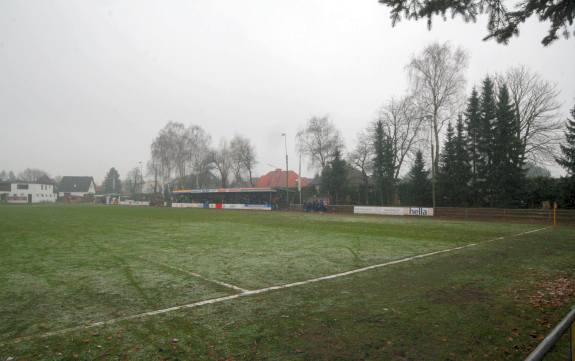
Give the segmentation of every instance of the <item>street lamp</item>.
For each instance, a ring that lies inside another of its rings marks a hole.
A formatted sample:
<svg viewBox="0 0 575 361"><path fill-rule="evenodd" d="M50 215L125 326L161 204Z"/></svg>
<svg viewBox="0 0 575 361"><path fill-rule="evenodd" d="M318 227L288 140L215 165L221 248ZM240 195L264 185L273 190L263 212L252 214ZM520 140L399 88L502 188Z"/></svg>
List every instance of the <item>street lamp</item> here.
<svg viewBox="0 0 575 361"><path fill-rule="evenodd" d="M299 159L298 176L298 185L299 199L299 203L301 207L302 205L302 197L301 178L301 160L302 156L300 151L299 155Z"/></svg>
<svg viewBox="0 0 575 361"><path fill-rule="evenodd" d="M288 162L287 143L287 135L286 133L282 133L282 135L284 138L285 151L286 165L286 203L289 209L289 171Z"/></svg>

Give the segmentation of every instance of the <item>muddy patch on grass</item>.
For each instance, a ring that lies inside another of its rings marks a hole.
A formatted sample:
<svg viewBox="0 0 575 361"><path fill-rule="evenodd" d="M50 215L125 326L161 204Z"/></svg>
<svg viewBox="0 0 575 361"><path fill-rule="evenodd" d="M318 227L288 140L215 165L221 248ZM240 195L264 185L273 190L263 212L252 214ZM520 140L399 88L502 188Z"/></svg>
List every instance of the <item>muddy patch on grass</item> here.
<svg viewBox="0 0 575 361"><path fill-rule="evenodd" d="M536 290L533 294L529 296L529 301L532 306L539 308L555 308L564 306L572 302L575 297L575 279L573 278L564 276L539 282L533 286Z"/></svg>
<svg viewBox="0 0 575 361"><path fill-rule="evenodd" d="M427 300L436 304L468 304L487 301L490 297L488 293L476 285L472 284L467 284L463 285L460 285L432 290L426 293Z"/></svg>
<svg viewBox="0 0 575 361"><path fill-rule="evenodd" d="M530 280L525 280L525 275L518 276L518 282L515 282L507 291L514 300L520 303L526 302L534 308L543 310L552 309L569 305L575 300L575 275L565 273L551 274L530 269L528 269Z"/></svg>

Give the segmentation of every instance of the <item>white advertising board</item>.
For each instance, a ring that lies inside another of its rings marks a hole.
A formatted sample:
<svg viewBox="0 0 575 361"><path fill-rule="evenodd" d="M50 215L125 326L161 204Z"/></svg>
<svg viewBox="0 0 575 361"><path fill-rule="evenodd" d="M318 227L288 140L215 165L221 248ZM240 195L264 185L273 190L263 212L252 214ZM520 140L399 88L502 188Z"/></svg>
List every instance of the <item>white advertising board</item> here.
<svg viewBox="0 0 575 361"><path fill-rule="evenodd" d="M149 202L145 201L144 201L124 200L119 202L120 205L129 206L149 206Z"/></svg>
<svg viewBox="0 0 575 361"><path fill-rule="evenodd" d="M204 204L202 203L172 203L172 207L175 208L204 208Z"/></svg>
<svg viewBox="0 0 575 361"><path fill-rule="evenodd" d="M414 216L432 216L434 215L433 208L419 207L410 207L409 209L408 207L409 213L408 211L409 215Z"/></svg>
<svg viewBox="0 0 575 361"><path fill-rule="evenodd" d="M222 204L222 208L227 209L235 209L254 210L271 210L271 206L267 205L251 204Z"/></svg>
<svg viewBox="0 0 575 361"><path fill-rule="evenodd" d="M354 206L354 213L359 214L369 214L384 215L388 215L403 216L405 211L403 207L388 207L366 206Z"/></svg>
<svg viewBox="0 0 575 361"><path fill-rule="evenodd" d="M380 215L403 216L433 216L433 208L417 207L389 207L367 206L354 206L354 214L371 214Z"/></svg>

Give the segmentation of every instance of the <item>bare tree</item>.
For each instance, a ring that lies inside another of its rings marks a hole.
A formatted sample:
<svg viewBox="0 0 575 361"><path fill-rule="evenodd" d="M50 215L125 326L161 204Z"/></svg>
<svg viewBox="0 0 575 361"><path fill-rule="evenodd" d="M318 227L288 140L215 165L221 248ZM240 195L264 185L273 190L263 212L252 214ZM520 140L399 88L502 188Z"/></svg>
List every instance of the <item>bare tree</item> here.
<svg viewBox="0 0 575 361"><path fill-rule="evenodd" d="M196 187L199 187L199 176L209 170L210 159L208 159L210 155L209 146L212 138L201 127L193 125L186 127L182 123L174 122L170 122L163 128L162 128L152 144L151 151L152 170L164 183L170 180L174 176L178 178L180 183L185 181L186 176L193 172L195 176Z"/></svg>
<svg viewBox="0 0 575 361"><path fill-rule="evenodd" d="M199 158L198 161L194 167L194 180L196 188L208 187L214 185L218 183L212 171L214 169L213 154L212 150L208 149L208 150L204 157Z"/></svg>
<svg viewBox="0 0 575 361"><path fill-rule="evenodd" d="M339 131L327 116L319 117L313 116L307 123L305 128L297 133L297 145L300 153L306 155L309 159L313 167L319 167L321 172L332 159L336 149L343 149L343 141Z"/></svg>
<svg viewBox="0 0 575 361"><path fill-rule="evenodd" d="M48 173L42 170L33 168L26 168L26 169L18 174L18 179L29 182L36 182L41 178L48 177L49 179Z"/></svg>
<svg viewBox="0 0 575 361"><path fill-rule="evenodd" d="M506 84L515 110L518 123L517 131L522 143L524 151L524 160L535 162L542 160L553 160L554 155L561 140L562 122L558 113L560 105L557 99L559 95L556 85L544 80L538 73L532 72L525 66L517 66L511 68L496 78L499 85Z"/></svg>
<svg viewBox="0 0 575 361"><path fill-rule="evenodd" d="M142 193L142 185L143 185L141 172L138 167L135 167L129 171L126 175L125 179L123 183L126 189L129 193L133 195L133 194Z"/></svg>
<svg viewBox="0 0 575 361"><path fill-rule="evenodd" d="M189 133L184 124L177 122L170 122L162 129L170 143L168 148L171 160L176 171L176 176L181 180L187 175L187 168L190 158L191 146L188 137Z"/></svg>
<svg viewBox="0 0 575 361"><path fill-rule="evenodd" d="M227 141L223 138L220 143L219 147L211 152L211 159L219 175L221 187L226 188L230 183L230 174L233 170L233 159L231 151Z"/></svg>
<svg viewBox="0 0 575 361"><path fill-rule="evenodd" d="M406 160L415 151L414 147L421 141L421 132L425 125L425 118L419 114L414 96L405 96L398 99L391 98L380 110L379 117L383 125L384 130L391 142L392 146L394 173L394 180L398 180L401 169Z"/></svg>
<svg viewBox="0 0 575 361"><path fill-rule="evenodd" d="M253 172L256 162L255 150L249 139L248 139L237 134L230 143L230 150L233 162L233 169L236 182L242 182L245 174L247 177L252 187L253 185Z"/></svg>
<svg viewBox="0 0 575 361"><path fill-rule="evenodd" d="M413 57L407 67L412 91L416 98L423 116L428 117L434 141L432 153L432 190L433 204L435 208L435 186L439 160L440 144L440 138L442 130L449 120L453 119L463 103L463 96L466 80L464 75L468 62L468 56L464 50L458 47L454 49L447 43L442 44L432 43L425 48L422 53Z"/></svg>
<svg viewBox="0 0 575 361"><path fill-rule="evenodd" d="M257 162L256 154L254 146L248 141L243 149L242 164L247 173L249 182L252 187L255 186L253 176L253 172Z"/></svg>
<svg viewBox="0 0 575 361"><path fill-rule="evenodd" d="M161 166L158 160L158 159L153 158L148 161L146 166L147 170L147 174L153 177L154 183L153 193L158 193L159 190L160 192L159 182L161 174Z"/></svg>
<svg viewBox="0 0 575 361"><path fill-rule="evenodd" d="M159 177L164 184L169 181L172 175L174 167L174 162L172 156L172 147L171 142L172 140L169 134L164 127L159 133L159 134L154 140L151 146L151 157L153 161L157 164Z"/></svg>
<svg viewBox="0 0 575 361"><path fill-rule="evenodd" d="M233 137L230 143L230 155L232 160L232 164L234 179L235 183L240 184L243 180L243 175L244 171L242 161L242 151L244 139L241 136L237 135Z"/></svg>
<svg viewBox="0 0 575 361"><path fill-rule="evenodd" d="M357 141L355 146L348 156L348 160L351 166L355 168L361 172L365 204L369 204L368 198L369 190L369 175L371 172L373 161L373 142L371 134L366 129L357 135Z"/></svg>
<svg viewBox="0 0 575 361"><path fill-rule="evenodd" d="M210 150L211 136L198 126L192 125L187 128L185 143L186 141L187 161L194 175L196 189L200 187L200 180L201 176L210 170Z"/></svg>

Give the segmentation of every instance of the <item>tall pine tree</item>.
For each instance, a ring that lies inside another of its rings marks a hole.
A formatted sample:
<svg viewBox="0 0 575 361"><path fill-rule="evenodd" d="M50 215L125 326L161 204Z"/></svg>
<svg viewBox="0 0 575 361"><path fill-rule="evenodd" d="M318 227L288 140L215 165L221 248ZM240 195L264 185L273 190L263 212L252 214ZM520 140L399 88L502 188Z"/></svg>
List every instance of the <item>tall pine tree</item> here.
<svg viewBox="0 0 575 361"><path fill-rule="evenodd" d="M470 198L471 204L476 205L479 203L478 181L478 167L480 163L479 143L481 118L480 103L480 99L476 88L474 87L468 100L465 114L467 133L467 147L469 158L471 176L470 189Z"/></svg>
<svg viewBox="0 0 575 361"><path fill-rule="evenodd" d="M441 157L439 175L439 191L441 204L445 206L467 206L469 197L469 185L471 177L469 162L469 157L464 130L463 119L459 115L457 123L457 131L456 135L450 122L447 131L447 137Z"/></svg>
<svg viewBox="0 0 575 361"><path fill-rule="evenodd" d="M385 185L384 188L386 191L385 193L386 203L390 205L394 203L396 193L395 170L394 162L393 143L390 137L386 135L384 145L384 181Z"/></svg>
<svg viewBox="0 0 575 361"><path fill-rule="evenodd" d="M334 153L333 158L324 169L322 172L321 183L323 189L327 190L334 204L338 204L341 196L343 195L347 179L347 166L345 160L342 159L340 150L337 147Z"/></svg>
<svg viewBox="0 0 575 361"><path fill-rule="evenodd" d="M394 175L393 148L392 142L386 134L384 130L382 121L377 121L376 123L374 135L374 149L373 172L373 176L375 180L377 194L381 205L392 203L395 193Z"/></svg>
<svg viewBox="0 0 575 361"><path fill-rule="evenodd" d="M492 200L494 205L502 207L515 207L520 205L521 196L524 184L523 180L524 178L523 165L521 161L522 149L522 143L518 136L517 128L516 116L510 101L509 93L506 85L500 86L497 103L496 117L493 128L494 139L492 151Z"/></svg>
<svg viewBox="0 0 575 361"><path fill-rule="evenodd" d="M571 111L571 119L567 120L565 135L566 143L560 146L562 154L562 157L556 159L557 163L566 170L567 176L563 178L561 183L562 195L561 205L566 208L575 208L575 105Z"/></svg>
<svg viewBox="0 0 575 361"><path fill-rule="evenodd" d="M561 152L564 153L562 157L556 159L557 163L566 170L568 176L575 177L575 104L570 112L572 119L568 119L566 124L565 139L566 140L565 144L560 145Z"/></svg>
<svg viewBox="0 0 575 361"><path fill-rule="evenodd" d="M483 82L482 86L480 102L480 114L478 128L477 144L478 156L476 168L477 174L477 184L475 185L479 197L477 206L492 206L493 183L494 179L493 168L493 148L494 144L493 129L493 125L495 122L497 109L493 83L488 76Z"/></svg>
<svg viewBox="0 0 575 361"><path fill-rule="evenodd" d="M440 156L440 161L438 175L438 203L443 206L454 206L452 196L452 191L455 184L455 179L454 168L456 155L455 154L454 130L450 122L447 129L447 136L443 150Z"/></svg>
<svg viewBox="0 0 575 361"><path fill-rule="evenodd" d="M457 206L467 206L470 202L470 184L472 177L469 154L466 140L469 139L464 132L464 125L462 117L460 115L457 122L453 148L455 156L453 168L454 177L455 179L452 198L454 202Z"/></svg>
<svg viewBox="0 0 575 361"><path fill-rule="evenodd" d="M113 166L108 172L104 180L102 187L105 194L119 194L122 190L122 186L119 174L117 170Z"/></svg>
<svg viewBox="0 0 575 361"><path fill-rule="evenodd" d="M403 203L413 206L430 206L432 201L431 198L431 182L429 176L429 171L425 169L425 164L422 152L418 150L413 164L406 177L407 185L406 184L407 193Z"/></svg>

